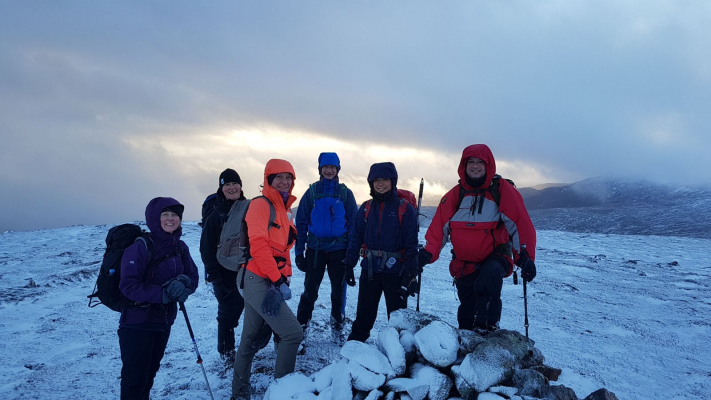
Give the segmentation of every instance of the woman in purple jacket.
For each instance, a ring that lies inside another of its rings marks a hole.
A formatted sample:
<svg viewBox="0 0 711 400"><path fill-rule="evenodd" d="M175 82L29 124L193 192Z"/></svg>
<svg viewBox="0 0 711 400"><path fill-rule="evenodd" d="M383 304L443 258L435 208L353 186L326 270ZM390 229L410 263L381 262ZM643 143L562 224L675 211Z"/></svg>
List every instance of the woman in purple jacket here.
<svg viewBox="0 0 711 400"><path fill-rule="evenodd" d="M165 197L158 197L150 201L145 210L146 223L150 231L147 240L138 240L125 250L121 263L120 290L127 299L126 305L122 307L118 332L122 363L121 378L121 399L149 399L149 395L169 338L171 327L177 315L177 302L184 302L197 288L199 277L197 268L189 252L188 246L180 239L182 233L181 222L184 206L174 199Z"/></svg>

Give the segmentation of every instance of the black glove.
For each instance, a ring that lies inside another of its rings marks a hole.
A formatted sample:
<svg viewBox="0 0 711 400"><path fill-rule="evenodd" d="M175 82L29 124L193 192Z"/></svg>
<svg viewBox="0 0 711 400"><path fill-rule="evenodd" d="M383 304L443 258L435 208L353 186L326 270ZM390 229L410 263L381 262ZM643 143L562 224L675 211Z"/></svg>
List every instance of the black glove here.
<svg viewBox="0 0 711 400"><path fill-rule="evenodd" d="M356 281L354 273L354 266L349 266L344 263L342 265L345 270L345 280L347 284L347 285L352 287L356 285Z"/></svg>
<svg viewBox="0 0 711 400"><path fill-rule="evenodd" d="M306 272L306 266L305 257L302 255L297 255L295 259L295 262L298 269L303 272Z"/></svg>
<svg viewBox="0 0 711 400"><path fill-rule="evenodd" d="M178 302L185 302L189 296L190 295L193 293L192 289L188 287L186 287L181 294L178 299Z"/></svg>
<svg viewBox="0 0 711 400"><path fill-rule="evenodd" d="M273 316L275 317L278 315L281 303L283 301L283 297L282 293L278 287L273 284L270 284L264 299L261 306L262 312L269 316ZM284 284L280 286L287 286Z"/></svg>
<svg viewBox="0 0 711 400"><path fill-rule="evenodd" d="M403 301L407 299L408 295L408 287L402 286L397 290L396 294L397 292L398 297L400 297Z"/></svg>
<svg viewBox="0 0 711 400"><path fill-rule="evenodd" d="M530 258L526 249L524 248L519 255L518 259L517 264L521 269L521 275L522 279L526 282L530 282L535 278L536 274L536 267L534 262Z"/></svg>
<svg viewBox="0 0 711 400"><path fill-rule="evenodd" d="M182 295L184 290L190 286L192 280L187 276L182 274L168 281L163 284L163 303L166 304L178 300Z"/></svg>
<svg viewBox="0 0 711 400"><path fill-rule="evenodd" d="M421 270L425 265L429 264L433 256L432 254L427 251L423 248L421 248L418 253L418 266Z"/></svg>

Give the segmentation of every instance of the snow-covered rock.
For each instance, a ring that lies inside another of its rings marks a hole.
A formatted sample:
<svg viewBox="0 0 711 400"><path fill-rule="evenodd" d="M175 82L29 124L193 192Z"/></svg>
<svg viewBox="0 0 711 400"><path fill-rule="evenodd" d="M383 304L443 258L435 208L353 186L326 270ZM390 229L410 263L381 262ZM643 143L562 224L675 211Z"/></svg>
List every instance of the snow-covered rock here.
<svg viewBox="0 0 711 400"><path fill-rule="evenodd" d="M332 375L333 376L333 380L331 388L331 400L352 400L353 396L352 380L349 368L348 367L349 362L347 358L343 358L336 364L335 369Z"/></svg>
<svg viewBox="0 0 711 400"><path fill-rule="evenodd" d="M378 336L380 349L387 357L394 371L395 375L400 376L405 372L406 364L405 352L404 348L400 342L399 334L395 328L389 327L380 331Z"/></svg>
<svg viewBox="0 0 711 400"><path fill-rule="evenodd" d="M394 392L405 392L414 400L423 400L429 391L429 386L415 379L409 378L396 378L387 382L385 387Z"/></svg>
<svg viewBox="0 0 711 400"><path fill-rule="evenodd" d="M335 369L336 364L335 362L330 364L322 369L314 373L312 376L316 389L318 393L322 392L327 387L331 386L333 378L333 373Z"/></svg>
<svg viewBox="0 0 711 400"><path fill-rule="evenodd" d="M357 362L351 361L347 364L352 378L352 386L356 389L362 391L372 391L382 386L386 379L386 375L377 373L369 370Z"/></svg>
<svg viewBox="0 0 711 400"><path fill-rule="evenodd" d="M277 380L269 386L264 396L264 400L287 400L298 399L300 394L307 393L314 394L315 399L316 386L311 378L307 377L299 372L294 372L283 377Z"/></svg>
<svg viewBox="0 0 711 400"><path fill-rule="evenodd" d="M459 369L462 378L478 392L483 392L490 387L498 384L509 378L513 373L513 368L515 363L515 359L507 349L499 347L489 347L485 349L482 343L474 352L467 355L464 360Z"/></svg>
<svg viewBox="0 0 711 400"><path fill-rule="evenodd" d="M419 351L426 360L439 367L447 367L452 365L457 359L459 344L458 335L452 326L441 321L435 321L423 328L415 334L415 342Z"/></svg>
<svg viewBox="0 0 711 400"><path fill-rule="evenodd" d="M412 309L400 309L390 313L388 325L399 331L408 330L415 332L435 321L440 320L436 316L416 311Z"/></svg>
<svg viewBox="0 0 711 400"><path fill-rule="evenodd" d="M387 357L381 353L378 349L370 345L357 341L349 341L344 344L341 350L340 354L347 359L360 365L373 372L390 377L394 377L395 374Z"/></svg>
<svg viewBox="0 0 711 400"><path fill-rule="evenodd" d="M452 382L450 378L443 374L435 368L430 366L418 363L414 363L410 369L410 375L412 378L429 386L428 397L431 400L446 400L452 387Z"/></svg>

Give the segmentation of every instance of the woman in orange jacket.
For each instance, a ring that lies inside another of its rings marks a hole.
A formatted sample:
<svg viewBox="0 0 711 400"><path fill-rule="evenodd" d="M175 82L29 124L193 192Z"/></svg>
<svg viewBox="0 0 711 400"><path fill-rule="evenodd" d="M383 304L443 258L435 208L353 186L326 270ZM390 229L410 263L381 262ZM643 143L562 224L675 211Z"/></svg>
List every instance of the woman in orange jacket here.
<svg viewBox="0 0 711 400"><path fill-rule="evenodd" d="M238 285L245 301L243 330L235 361L232 390L232 399L249 399L251 390L250 381L252 361L263 339L259 337L265 324L269 325L273 331L280 339L278 348L274 377L279 378L294 371L298 348L303 338L303 331L296 317L285 301L291 298L290 282L292 273L291 262L289 252L296 238L296 230L293 224L290 207L297 198L291 194L294 184L295 175L292 165L284 160L272 159L266 165L264 175L264 185L261 196L252 200L245 217L247 226L251 258L239 272L237 278Z"/></svg>

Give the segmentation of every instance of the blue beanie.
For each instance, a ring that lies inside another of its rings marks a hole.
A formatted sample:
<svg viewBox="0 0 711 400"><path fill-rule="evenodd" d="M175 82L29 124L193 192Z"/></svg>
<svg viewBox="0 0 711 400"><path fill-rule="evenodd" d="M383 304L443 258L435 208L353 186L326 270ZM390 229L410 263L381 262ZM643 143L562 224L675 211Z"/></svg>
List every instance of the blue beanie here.
<svg viewBox="0 0 711 400"><path fill-rule="evenodd" d="M338 155L334 152L324 152L319 155L318 161L318 165L319 173L320 175L321 168L326 165L335 165L338 171L340 171L340 161Z"/></svg>

